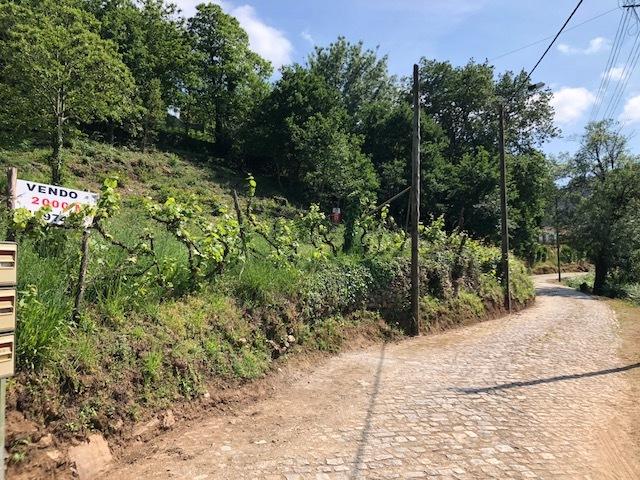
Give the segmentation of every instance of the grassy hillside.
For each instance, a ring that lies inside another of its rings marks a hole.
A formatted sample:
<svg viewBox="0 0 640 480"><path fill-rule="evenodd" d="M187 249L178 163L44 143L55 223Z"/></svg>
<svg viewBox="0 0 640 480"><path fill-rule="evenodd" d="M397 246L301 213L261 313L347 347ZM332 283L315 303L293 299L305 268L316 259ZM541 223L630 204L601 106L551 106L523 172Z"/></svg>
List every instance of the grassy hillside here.
<svg viewBox="0 0 640 480"><path fill-rule="evenodd" d="M60 440L97 430L112 436L123 436L128 426L174 404L210 394L210 389L263 376L276 360L301 351L338 351L350 332L363 331L378 338L396 337L407 318L409 288L407 243L387 219L362 221L358 245L350 253L340 253L342 229L332 227L321 213L292 207L285 199L259 195L268 181L258 178L257 197L247 196L246 175L230 170L216 159L165 152L143 153L96 143L82 142L67 150L67 186L99 191L103 178L115 174L120 180L121 209L104 223L113 240L92 231L85 305L77 321L70 320L79 265L81 229L37 229L20 233L18 351L18 374L10 383L11 408L21 412L39 427L38 433L12 435L10 448L17 463L30 456L38 436L49 430ZM501 291L497 274L499 251L457 234L445 234L442 221L437 221L423 230L422 264L423 320L425 331L486 316L500 311ZM47 181L46 151L27 147L0 151L3 166L17 165L20 178ZM230 244L226 256L206 264L194 277L184 237L203 238L200 249L212 247L211 238L201 232L213 227ZM533 289L522 264L514 259L512 277L515 301L522 306L533 297ZM149 202L160 208L191 205L177 230L152 217ZM237 229L231 194L235 187L240 193L245 228ZM154 256L138 247L153 238ZM4 211L0 227L4 233L11 220ZM205 219L208 223L193 227L196 219Z"/></svg>

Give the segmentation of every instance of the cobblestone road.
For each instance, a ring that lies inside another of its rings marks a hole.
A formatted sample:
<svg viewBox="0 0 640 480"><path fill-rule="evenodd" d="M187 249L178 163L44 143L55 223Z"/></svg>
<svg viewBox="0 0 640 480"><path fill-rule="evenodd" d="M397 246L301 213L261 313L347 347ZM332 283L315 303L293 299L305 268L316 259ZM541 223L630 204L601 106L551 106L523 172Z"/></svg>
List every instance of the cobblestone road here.
<svg viewBox="0 0 640 480"><path fill-rule="evenodd" d="M360 478L515 479L543 478L574 479L640 479L639 451L629 434L638 411L629 394L629 372L640 365L622 361L617 354L619 343L616 319L606 303L539 279L537 304L522 313L438 335L337 356L286 390L234 417L214 417L189 428L178 429L156 440L155 453L132 464L122 465L104 477L116 479L356 479Z"/></svg>

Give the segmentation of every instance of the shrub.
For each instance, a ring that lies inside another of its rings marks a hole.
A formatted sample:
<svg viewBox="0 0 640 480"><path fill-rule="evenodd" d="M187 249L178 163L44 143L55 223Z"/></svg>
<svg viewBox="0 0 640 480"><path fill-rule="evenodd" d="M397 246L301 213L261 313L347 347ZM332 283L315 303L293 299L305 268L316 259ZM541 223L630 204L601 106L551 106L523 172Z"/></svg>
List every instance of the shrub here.
<svg viewBox="0 0 640 480"><path fill-rule="evenodd" d="M624 287L624 292L626 297L635 304L640 305L640 283L633 284L629 284Z"/></svg>
<svg viewBox="0 0 640 480"><path fill-rule="evenodd" d="M306 277L302 286L300 295L301 309L304 318L312 323L317 319L350 312L366 306L369 292L373 279L370 270L356 260L345 255L339 257L334 261L322 263L322 267L309 273Z"/></svg>
<svg viewBox="0 0 640 480"><path fill-rule="evenodd" d="M514 258L510 258L510 282L512 299L519 305L524 305L535 296L535 289L533 283L525 266L522 262Z"/></svg>

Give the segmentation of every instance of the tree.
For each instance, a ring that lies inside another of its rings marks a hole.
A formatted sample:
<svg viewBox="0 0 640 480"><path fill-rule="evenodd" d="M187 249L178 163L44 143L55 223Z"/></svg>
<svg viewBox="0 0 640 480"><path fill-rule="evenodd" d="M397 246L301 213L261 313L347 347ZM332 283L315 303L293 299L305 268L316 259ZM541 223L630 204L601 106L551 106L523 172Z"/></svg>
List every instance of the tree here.
<svg viewBox="0 0 640 480"><path fill-rule="evenodd" d="M282 68L282 76L275 84L272 90L256 109L252 120L248 125L244 136L246 137L245 154L253 166L275 174L281 185L283 177L292 182L302 181L302 171L294 139L294 132L300 131L313 115L326 115L335 110L341 108L339 93L327 85L323 78L297 64Z"/></svg>
<svg viewBox="0 0 640 480"><path fill-rule="evenodd" d="M116 44L124 62L132 73L136 86L136 114L129 119L130 126L135 133L139 133L143 150L155 135L168 108L180 108L187 105L185 94L189 93L189 87L198 81L193 77L198 58L185 27L185 21L179 16L175 6L162 0L88 0L87 7L100 21L102 37L111 40Z"/></svg>
<svg viewBox="0 0 640 480"><path fill-rule="evenodd" d="M549 89L533 92L523 87L526 76L525 72L515 75L511 72L504 73L495 80L494 68L487 63L479 64L472 61L461 67L454 67L448 62L424 59L420 60L421 96L426 113L434 118L448 137L449 143L444 156L453 161L462 158L461 154L471 152L481 146L491 153L497 150L498 127L497 110L499 101L505 102L508 115L506 136L508 140L507 147L511 153L530 153L533 149L558 133L553 123L553 111L550 105L551 93ZM405 90L411 91L408 85Z"/></svg>
<svg viewBox="0 0 640 480"><path fill-rule="evenodd" d="M362 138L347 131L344 125L346 114L338 109L327 115L318 114L311 117L302 127L294 131L294 141L302 169L302 182L311 198L325 207L340 205L344 211L345 227L345 237L343 248L346 252L352 248L356 220L360 216L362 207L367 206L375 200L378 181L374 168L369 158L361 152Z"/></svg>
<svg viewBox="0 0 640 480"><path fill-rule="evenodd" d="M327 47L316 47L308 60L308 67L311 72L323 78L327 85L340 93L345 108L352 121L350 127L355 128L360 117L361 110L372 103L387 100L395 93L394 82L393 78L388 75L387 56L378 58L377 50L365 49L363 42L351 43L343 37L339 37L336 42L332 43Z"/></svg>
<svg viewBox="0 0 640 480"><path fill-rule="evenodd" d="M433 157L433 168L425 173L426 190L431 192L425 202L425 215L444 215L448 229L463 228L476 237L497 239L499 220L498 186L499 181L498 158L498 103L504 101L507 113L506 134L511 176L509 202L512 213L510 217L515 251L529 257L537 242L537 232L542 221L546 192L542 185L548 182L544 159L537 150L544 142L558 133L553 123L553 111L550 105L551 93L547 88L534 93L525 88L526 74L507 72L496 77L493 67L486 63L478 64L472 60L462 67L454 67L450 63L424 59L420 63L421 92L425 113L435 121L443 133L446 141L438 142L440 155ZM405 90L408 97L410 86L406 85Z"/></svg>
<svg viewBox="0 0 640 480"><path fill-rule="evenodd" d="M142 114L142 148L145 152L148 145L159 128L166 116L166 108L162 98L160 79L151 79L148 86L143 93L143 104L144 106Z"/></svg>
<svg viewBox="0 0 640 480"><path fill-rule="evenodd" d="M605 293L607 280L612 271L626 265L629 272L630 258L634 258L640 250L640 240L637 234L640 217L638 210L640 203L640 164L637 158L630 155L627 148L627 140L619 131L617 124L609 119L587 125L580 147L568 165L570 181L566 188L570 196L568 219L574 245L586 253L595 266L594 292L598 294Z"/></svg>
<svg viewBox="0 0 640 480"><path fill-rule="evenodd" d="M248 117L252 109L269 92L266 80L272 72L269 62L263 59L249 48L248 34L241 28L236 18L224 13L221 7L215 4L202 4L197 6L197 14L188 20L188 29L193 39L195 47L200 54L199 72L203 82L202 90L197 93L199 101L214 120L215 141L224 148L230 146L233 135Z"/></svg>
<svg viewBox="0 0 640 480"><path fill-rule="evenodd" d="M553 178L551 164L544 155L538 152L509 156L508 163L510 184L508 190L512 193L509 199L509 220L512 248L517 255L526 260L529 266L534 265L539 243L538 239L545 217L546 211L555 190L553 183Z"/></svg>
<svg viewBox="0 0 640 480"><path fill-rule="evenodd" d="M126 113L132 91L131 75L117 53L115 45L100 38L97 32L98 24L91 15L80 10L67 1L42 0L32 7L9 4L0 4L0 22L7 37L0 46L3 67L0 73L0 103L3 105L0 120L6 128L25 132L40 131L49 136L53 152L51 158L51 183L58 184L62 181L63 158L61 154L65 138L72 125L95 120L119 119Z"/></svg>

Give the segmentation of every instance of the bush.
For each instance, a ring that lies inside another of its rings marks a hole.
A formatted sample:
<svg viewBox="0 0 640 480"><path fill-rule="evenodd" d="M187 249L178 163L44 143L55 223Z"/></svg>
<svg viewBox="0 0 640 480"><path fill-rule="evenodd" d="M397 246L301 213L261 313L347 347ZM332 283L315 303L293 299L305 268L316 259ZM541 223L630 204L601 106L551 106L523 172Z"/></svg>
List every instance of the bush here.
<svg viewBox="0 0 640 480"><path fill-rule="evenodd" d="M636 283L634 284L629 284L624 287L624 291L625 295L629 300L637 305L640 305L640 283Z"/></svg>
<svg viewBox="0 0 640 480"><path fill-rule="evenodd" d="M20 299L17 337L19 381L25 384L19 402L41 418L51 418L65 433L100 427L97 420L127 415L139 419L142 406L164 409L172 401L197 397L212 379L254 379L269 370L273 359L297 348L337 352L352 327L387 335L392 329L381 327L378 315L395 324L408 319L410 284L410 258L404 238L391 223L372 223L367 245L356 235L362 245L345 254L338 253L345 229L332 227L317 207L302 215L283 204L263 201L261 207L270 214L277 211L291 218L261 218L253 212L245 216L246 248L240 237L239 225L223 203L207 204L193 200L169 202L170 192L180 187L161 185L154 194L162 196L163 204L150 207L148 202L134 197L101 225L114 237L93 232L90 245L91 253L84 311L75 323L70 320L77 275L80 231L43 229L20 236ZM503 308L499 276L500 251L457 232L447 233L441 218L422 230L420 258L423 323L427 329L481 318L487 311ZM82 157L96 159L126 168L133 153L79 144ZM534 293L522 262L512 259L512 290L517 303L524 304ZM146 158L127 172L131 179L145 175L147 168L187 169L173 157L163 157L165 164ZM92 164L81 163L81 171L91 178Z"/></svg>
<svg viewBox="0 0 640 480"><path fill-rule="evenodd" d="M346 314L366 306L370 289L373 284L373 277L370 270L355 259L345 255L338 257L333 261L323 263L315 270L307 274L300 292L301 311L304 319L312 323L319 319L341 314Z"/></svg>

